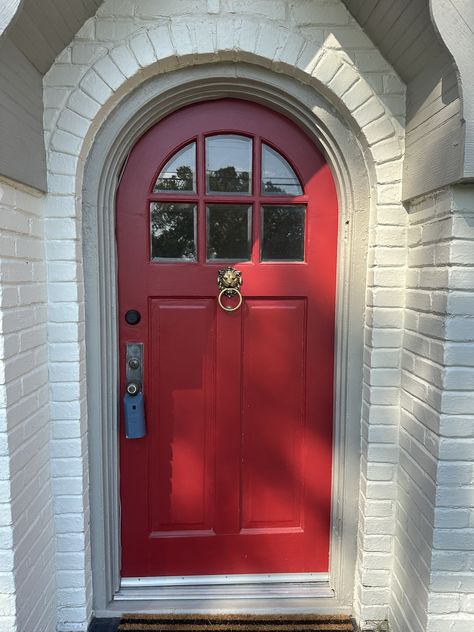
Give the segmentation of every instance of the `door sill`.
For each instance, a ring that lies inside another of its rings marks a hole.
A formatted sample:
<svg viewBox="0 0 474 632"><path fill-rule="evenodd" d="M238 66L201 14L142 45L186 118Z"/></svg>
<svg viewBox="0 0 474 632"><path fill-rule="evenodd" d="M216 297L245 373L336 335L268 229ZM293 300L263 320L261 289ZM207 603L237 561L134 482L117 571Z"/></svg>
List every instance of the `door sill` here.
<svg viewBox="0 0 474 632"><path fill-rule="evenodd" d="M119 591L114 595L114 601L182 600L220 599L224 600L247 599L280 599L284 598L295 599L334 598L334 592L329 585L329 573L302 573L300 574L269 574L225 575L175 577L152 577L122 578Z"/></svg>

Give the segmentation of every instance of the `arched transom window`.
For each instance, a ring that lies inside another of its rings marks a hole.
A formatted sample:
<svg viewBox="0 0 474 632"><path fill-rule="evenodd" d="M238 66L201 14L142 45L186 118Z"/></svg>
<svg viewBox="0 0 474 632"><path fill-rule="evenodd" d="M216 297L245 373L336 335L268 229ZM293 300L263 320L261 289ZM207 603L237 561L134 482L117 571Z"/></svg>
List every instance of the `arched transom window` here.
<svg viewBox="0 0 474 632"><path fill-rule="evenodd" d="M150 220L151 260L157 262L224 262L267 261L296 262L305 260L306 199L303 187L294 167L276 148L255 137L228 133L197 137L178 149L161 165L150 195Z"/></svg>

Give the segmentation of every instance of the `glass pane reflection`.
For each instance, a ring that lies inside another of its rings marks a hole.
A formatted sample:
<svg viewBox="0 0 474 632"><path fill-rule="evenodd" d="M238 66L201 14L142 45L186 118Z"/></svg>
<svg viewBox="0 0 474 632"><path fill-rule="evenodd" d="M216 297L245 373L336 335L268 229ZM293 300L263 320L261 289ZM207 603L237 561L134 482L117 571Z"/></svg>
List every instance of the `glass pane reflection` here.
<svg viewBox="0 0 474 632"><path fill-rule="evenodd" d="M263 142L262 147L262 193L266 195L302 195L303 193L299 180L296 174L285 158Z"/></svg>
<svg viewBox="0 0 474 632"><path fill-rule="evenodd" d="M207 207L207 260L235 260L242 261L250 259L251 236L251 207L247 205L234 205L212 204Z"/></svg>
<svg viewBox="0 0 474 632"><path fill-rule="evenodd" d="M192 204L159 203L153 202L151 206L151 259L188 260L196 260L196 206Z"/></svg>
<svg viewBox="0 0 474 632"><path fill-rule="evenodd" d="M274 206L263 206L261 211L262 215L262 236L261 261L304 261L305 225L306 207L301 205Z"/></svg>
<svg viewBox="0 0 474 632"><path fill-rule="evenodd" d="M206 138L206 188L208 193L240 193L247 194L251 193L252 165L252 141L246 137L235 135L223 135Z"/></svg>
<svg viewBox="0 0 474 632"><path fill-rule="evenodd" d="M153 193L165 191L170 192L196 192L196 143L192 142L183 148L170 159L160 173L154 186Z"/></svg>

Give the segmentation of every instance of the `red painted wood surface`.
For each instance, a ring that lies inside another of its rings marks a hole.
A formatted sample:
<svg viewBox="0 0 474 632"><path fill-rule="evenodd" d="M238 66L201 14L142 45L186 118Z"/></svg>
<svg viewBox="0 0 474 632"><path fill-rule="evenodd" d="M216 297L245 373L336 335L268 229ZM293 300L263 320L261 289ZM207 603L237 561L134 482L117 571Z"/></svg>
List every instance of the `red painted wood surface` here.
<svg viewBox="0 0 474 632"><path fill-rule="evenodd" d="M148 433L142 440L127 440L121 427L120 479L122 524L122 576L196 575L234 573L324 572L328 570L331 496L337 199L333 179L324 158L299 127L277 113L256 104L238 100L219 100L192 105L171 115L149 130L132 149L117 194L117 237L119 269L121 396L124 392L124 347L127 342L145 343L144 391ZM244 134L254 139L253 194L244 198L253 206L252 255L250 262L234 264L242 273L244 302L241 310L228 314L217 306L217 270L226 264L205 261L205 201L242 202L242 195L205 195L204 136L217 133ZM294 166L304 186L304 195L290 201L307 204L305 261L296 263L260 263L260 203L288 203L288 197L260 196L260 156L262 140L272 145ZM168 263L150 261L149 200L183 200L198 204L198 262ZM158 172L176 150L195 138L198 145L198 191L196 195L150 194ZM123 317L128 309L139 309L143 318L137 326L127 325Z"/></svg>

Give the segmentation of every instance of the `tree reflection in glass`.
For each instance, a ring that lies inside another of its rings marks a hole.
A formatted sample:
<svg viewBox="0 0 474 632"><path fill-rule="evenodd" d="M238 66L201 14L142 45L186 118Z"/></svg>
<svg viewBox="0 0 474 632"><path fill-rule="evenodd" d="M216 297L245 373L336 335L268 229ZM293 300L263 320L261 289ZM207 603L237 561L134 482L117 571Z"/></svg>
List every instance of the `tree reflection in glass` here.
<svg viewBox="0 0 474 632"><path fill-rule="evenodd" d="M206 138L206 181L208 193L226 193L249 194L251 190L252 158L252 140L246 137L237 135L220 135Z"/></svg>
<svg viewBox="0 0 474 632"><path fill-rule="evenodd" d="M207 260L249 260L250 256L251 228L251 207L244 205L211 204L207 208Z"/></svg>
<svg viewBox="0 0 474 632"><path fill-rule="evenodd" d="M151 207L151 259L196 260L196 206L192 204L166 203L160 203L152 202Z"/></svg>
<svg viewBox="0 0 474 632"><path fill-rule="evenodd" d="M263 187L263 192L266 194L284 194L286 193L284 189L279 186L275 185L272 180L268 180L263 182L262 181Z"/></svg>
<svg viewBox="0 0 474 632"><path fill-rule="evenodd" d="M155 186L154 192L169 191L174 191L178 192L185 191L193 192L193 173L190 167L186 166L181 166L177 168L176 172L171 174L166 178L159 179Z"/></svg>
<svg viewBox="0 0 474 632"><path fill-rule="evenodd" d="M196 148L195 142L192 142L175 154L166 164L160 173L154 186L153 193L165 191L172 192L195 192Z"/></svg>
<svg viewBox="0 0 474 632"><path fill-rule="evenodd" d="M207 175L208 181L208 190L214 193L218 192L248 193L250 188L249 177L250 179L249 173L245 171L241 172L237 172L234 166L227 166L214 171L208 171Z"/></svg>
<svg viewBox="0 0 474 632"><path fill-rule="evenodd" d="M294 195L292 196L303 195L302 187L296 174L286 159L273 149L264 143L262 143L262 192L266 195Z"/></svg>
<svg viewBox="0 0 474 632"><path fill-rule="evenodd" d="M281 206L262 206L262 236L261 257L262 261L304 261L305 224L306 209L303 205Z"/></svg>

